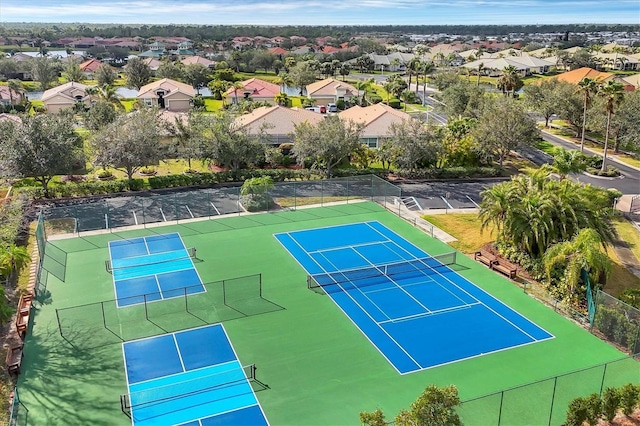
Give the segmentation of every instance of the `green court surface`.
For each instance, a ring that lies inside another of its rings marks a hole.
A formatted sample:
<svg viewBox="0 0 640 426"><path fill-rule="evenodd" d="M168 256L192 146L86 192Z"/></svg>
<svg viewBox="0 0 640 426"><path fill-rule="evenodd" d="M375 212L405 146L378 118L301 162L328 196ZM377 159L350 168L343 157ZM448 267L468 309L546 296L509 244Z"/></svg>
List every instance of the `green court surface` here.
<svg viewBox="0 0 640 426"><path fill-rule="evenodd" d="M452 251L448 245L430 237L373 202L364 202L293 211L232 217L121 232L48 241L46 263L53 265L40 289L33 325L26 339L23 367L18 386L20 400L28 410L29 425L129 425L132 421L121 412L119 396L127 391L120 338L130 339L222 321L242 364L257 365L257 378L269 387L255 392L271 425L359 425L359 412L381 408L390 418L413 401L429 384L458 386L462 401L622 358L623 354L524 293L521 289L465 256L457 256L460 273L554 335L553 339L401 376L329 298L307 289L305 272L274 237L275 233L340 224L377 220L432 255ZM114 299L112 276L105 270L108 240L179 232L187 247L197 247L196 269L208 287L208 299L202 305L185 308L183 299L167 300L135 308L125 314L102 302ZM548 414L553 383L546 382L504 394L503 423L517 425L527 412ZM556 395L563 399L555 409L553 424L560 424L569 395L582 396L599 391L601 369L572 375L557 383ZM231 297L233 303L222 304L220 280L261 274L262 300L241 295ZM460 412L466 424L490 424L497 420L500 395L465 403ZM640 373L634 360L613 364L606 383L640 382ZM91 304L74 311L60 309L83 304ZM63 324L64 338L60 334L58 320Z"/></svg>

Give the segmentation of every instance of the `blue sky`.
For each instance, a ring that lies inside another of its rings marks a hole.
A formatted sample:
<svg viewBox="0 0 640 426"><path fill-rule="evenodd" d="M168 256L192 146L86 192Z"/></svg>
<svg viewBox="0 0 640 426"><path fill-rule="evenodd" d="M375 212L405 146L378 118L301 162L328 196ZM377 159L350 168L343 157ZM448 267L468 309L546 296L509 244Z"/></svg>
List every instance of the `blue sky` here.
<svg viewBox="0 0 640 426"><path fill-rule="evenodd" d="M592 23L615 23L640 24L640 0L310 0L213 0L207 1L185 0L129 0L0 0L0 22L80 22L136 24L226 24L283 25L351 25L374 24L392 25L405 24L523 24Z"/></svg>

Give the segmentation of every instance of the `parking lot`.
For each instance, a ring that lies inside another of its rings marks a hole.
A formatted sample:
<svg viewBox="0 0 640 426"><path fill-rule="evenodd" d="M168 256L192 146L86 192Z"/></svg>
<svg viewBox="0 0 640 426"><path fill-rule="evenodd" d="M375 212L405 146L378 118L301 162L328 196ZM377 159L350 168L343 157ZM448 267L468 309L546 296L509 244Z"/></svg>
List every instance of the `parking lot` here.
<svg viewBox="0 0 640 426"><path fill-rule="evenodd" d="M402 196L405 206L411 210L418 211L434 209L466 209L477 208L481 200L480 193L485 189L499 182L504 181L501 179L494 179L478 182L432 182L402 183L398 184L402 191Z"/></svg>

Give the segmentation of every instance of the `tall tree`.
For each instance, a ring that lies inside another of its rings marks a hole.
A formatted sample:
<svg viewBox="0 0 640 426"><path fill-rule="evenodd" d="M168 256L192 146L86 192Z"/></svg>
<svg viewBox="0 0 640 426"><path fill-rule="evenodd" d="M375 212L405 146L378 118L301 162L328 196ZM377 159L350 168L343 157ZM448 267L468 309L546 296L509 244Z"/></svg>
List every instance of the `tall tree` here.
<svg viewBox="0 0 640 426"><path fill-rule="evenodd" d="M65 66L63 71L63 75L68 82L81 82L85 80L85 76L79 65L76 61L69 61Z"/></svg>
<svg viewBox="0 0 640 426"><path fill-rule="evenodd" d="M187 166L190 171L193 158L202 158L202 146L203 136L207 131L207 126L209 122L202 113L190 111L188 116L176 116L174 121L167 123L167 128L169 132L173 137L174 141L174 150L177 157L187 161Z"/></svg>
<svg viewBox="0 0 640 426"><path fill-rule="evenodd" d="M226 167L235 172L245 165L254 163L260 159L264 152L264 142L266 138L262 130L257 134L250 134L246 128L239 126L231 115L227 112L212 116L201 115L199 129L195 137L200 139L200 143L202 147L201 157L205 161Z"/></svg>
<svg viewBox="0 0 640 426"><path fill-rule="evenodd" d="M607 120L605 138L602 167L601 170L606 171L606 164L608 147L611 124L611 118L614 113L614 109L622 102L624 95L624 88L622 84L614 80L610 80L601 85L598 90L598 94L605 99L605 109L607 116Z"/></svg>
<svg viewBox="0 0 640 426"><path fill-rule="evenodd" d="M31 177L41 184L46 196L49 196L49 183L54 176L60 174L69 174L73 169L83 165L84 155L82 148L82 140L75 131L72 122L60 115L44 114L40 115L23 117L23 121L13 129L3 132L3 143L0 149L0 161L4 162L2 169L12 171L12 175Z"/></svg>
<svg viewBox="0 0 640 426"><path fill-rule="evenodd" d="M118 75L114 70L109 64L104 63L98 67L94 73L94 78L96 79L99 86L113 86L115 82L118 77Z"/></svg>
<svg viewBox="0 0 640 426"><path fill-rule="evenodd" d="M571 240L558 243L550 247L545 253L543 260L547 275L550 279L554 268L561 267L564 277L559 281L561 286L567 286L559 290L575 304L579 299L576 289L581 279L581 270L587 270L593 282L600 282L600 275L608 276L612 268L612 261L602 250L603 242L600 235L595 230L588 228L579 231Z"/></svg>
<svg viewBox="0 0 640 426"><path fill-rule="evenodd" d="M330 116L314 125L307 122L296 125L293 135L294 144L292 151L300 164L308 160L312 161L315 166L324 171L327 177L331 177L334 168L359 147L360 137L364 125L350 121L344 122L337 116Z"/></svg>
<svg viewBox="0 0 640 426"><path fill-rule="evenodd" d="M636 90L631 92L625 92L624 99L617 111L612 120L612 128L615 128L615 135L614 152L619 152L619 147L620 143L625 144L626 149L640 153L640 90Z"/></svg>
<svg viewBox="0 0 640 426"><path fill-rule="evenodd" d="M10 100L10 102L13 106L14 100L14 95L17 95L21 100L22 101L26 100L25 99L23 95L23 88L21 80L13 79L9 79L7 83L7 86L9 90Z"/></svg>
<svg viewBox="0 0 640 426"><path fill-rule="evenodd" d="M420 120L411 118L398 123L394 123L390 126L388 142L392 145L394 154L394 161L399 168L414 170L420 168L433 166L436 164L441 146L439 137L433 128L426 126L424 122Z"/></svg>
<svg viewBox="0 0 640 426"><path fill-rule="evenodd" d="M37 57L30 60L30 70L35 80L38 81L41 90L45 90L49 88L52 82L54 82L57 78L60 67L58 61L50 59L46 57Z"/></svg>
<svg viewBox="0 0 640 426"><path fill-rule="evenodd" d="M402 409L395 419L395 425L400 426L416 426L420 425L439 426L461 426L462 423L456 411L456 407L460 405L460 401L457 388L453 385L442 388L440 388L435 385L429 385L425 390L411 405L409 410Z"/></svg>
<svg viewBox="0 0 640 426"><path fill-rule="evenodd" d="M575 91L575 87L569 83L563 82L553 78L548 78L541 81L537 84L529 84L524 86L525 102L528 108L544 116L545 120L545 127L549 128L549 121L552 115L559 114L561 105L568 90Z"/></svg>
<svg viewBox="0 0 640 426"><path fill-rule="evenodd" d="M138 57L130 58L125 69L125 79L127 87L132 88L139 89L150 81L151 75L151 71L148 65L144 63L142 59Z"/></svg>
<svg viewBox="0 0 640 426"><path fill-rule="evenodd" d="M184 69L181 64L171 61L167 60L162 62L158 68L156 72L156 77L160 78L164 78L171 79L179 81L183 81L185 76Z"/></svg>
<svg viewBox="0 0 640 426"><path fill-rule="evenodd" d="M196 92L199 93L200 89L206 87L208 82L211 80L209 68L201 64L190 64L185 67L184 74L184 78L186 82L196 89Z"/></svg>
<svg viewBox="0 0 640 426"><path fill-rule="evenodd" d="M306 86L316 81L316 73L315 71L309 62L302 62L291 68L289 73L292 81L294 85L300 89L300 95L303 95Z"/></svg>
<svg viewBox="0 0 640 426"><path fill-rule="evenodd" d="M421 64L420 71L423 76L424 79L423 90L422 105L424 106L426 102L426 94L427 86L429 75L434 69L435 67L432 61L422 61Z"/></svg>
<svg viewBox="0 0 640 426"><path fill-rule="evenodd" d="M563 148L557 148L553 155L553 162L551 167L559 175L561 180L565 179L571 173L576 173L584 171L587 167L586 156L578 150L566 150Z"/></svg>
<svg viewBox="0 0 640 426"><path fill-rule="evenodd" d="M516 150L524 146L531 146L539 139L539 133L535 121L531 118L517 101L511 98L498 98L493 100L486 105L480 118L478 126L474 129L474 134L484 151L487 158L496 157L498 162L501 167L505 159L512 150Z"/></svg>
<svg viewBox="0 0 640 426"><path fill-rule="evenodd" d="M591 101L591 95L597 92L599 84L596 80L589 78L584 78L577 84L580 88L584 95L583 112L583 119L581 133L581 143L580 148L581 152L584 152L585 134L586 130L587 118L587 111L590 105Z"/></svg>
<svg viewBox="0 0 640 426"><path fill-rule="evenodd" d="M156 164L165 157L165 148L160 144L161 134L161 128L158 111L151 108L142 108L130 114L122 115L99 131L93 138L91 142L95 157L94 163L103 167L110 167L123 170L129 179L133 179L134 173L142 167Z"/></svg>

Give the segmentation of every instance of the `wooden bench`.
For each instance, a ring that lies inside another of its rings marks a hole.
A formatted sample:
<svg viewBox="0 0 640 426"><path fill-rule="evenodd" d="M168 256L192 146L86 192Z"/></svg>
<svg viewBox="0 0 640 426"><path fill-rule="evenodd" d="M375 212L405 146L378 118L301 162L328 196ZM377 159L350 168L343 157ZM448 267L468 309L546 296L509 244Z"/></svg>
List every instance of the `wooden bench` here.
<svg viewBox="0 0 640 426"><path fill-rule="evenodd" d="M18 305L18 311L16 317L16 330L21 336L27 332L32 301L32 297L29 293L21 296Z"/></svg>
<svg viewBox="0 0 640 426"><path fill-rule="evenodd" d="M517 274L517 267L505 261L498 261L496 260L493 264L491 268L507 276L511 279L515 278Z"/></svg>
<svg viewBox="0 0 640 426"><path fill-rule="evenodd" d="M6 364L8 373L11 374L19 375L20 373L22 357L23 357L23 345L18 345L20 346L15 346L10 348L7 352L6 359Z"/></svg>
<svg viewBox="0 0 640 426"><path fill-rule="evenodd" d="M497 261L494 255L489 252L484 250L480 250L475 252L474 257L475 260L480 262L491 268L493 264Z"/></svg>

